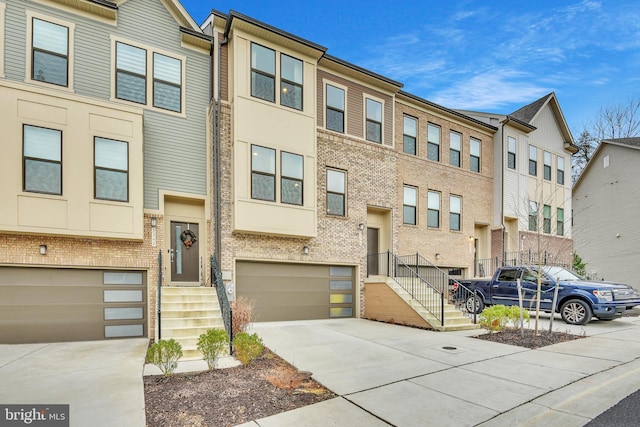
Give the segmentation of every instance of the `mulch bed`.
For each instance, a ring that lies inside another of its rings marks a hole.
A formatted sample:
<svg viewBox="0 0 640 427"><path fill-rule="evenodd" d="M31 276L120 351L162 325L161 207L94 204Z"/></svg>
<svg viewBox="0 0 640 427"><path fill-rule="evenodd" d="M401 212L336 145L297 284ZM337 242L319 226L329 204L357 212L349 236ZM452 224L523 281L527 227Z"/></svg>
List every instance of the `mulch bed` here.
<svg viewBox="0 0 640 427"><path fill-rule="evenodd" d="M219 427L232 426L272 415L333 398L335 394L310 378L311 374L307 372L301 372L275 354L265 348L263 355L246 366L193 373L176 374L171 376L145 376L144 382L147 426L214 426Z"/></svg>
<svg viewBox="0 0 640 427"><path fill-rule="evenodd" d="M555 331L551 332L547 330L539 330L539 335L536 335L534 330L525 328L523 337L520 330L515 328L505 328L503 331L478 335L476 338L499 343L524 347L534 349L550 345L577 339L585 338L585 335L575 335L567 333Z"/></svg>

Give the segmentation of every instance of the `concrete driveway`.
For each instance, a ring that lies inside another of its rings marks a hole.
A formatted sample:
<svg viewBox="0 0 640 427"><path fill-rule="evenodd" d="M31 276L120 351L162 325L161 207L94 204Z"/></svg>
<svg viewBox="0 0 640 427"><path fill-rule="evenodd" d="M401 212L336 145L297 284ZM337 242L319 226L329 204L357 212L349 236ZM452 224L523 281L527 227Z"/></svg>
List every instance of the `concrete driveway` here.
<svg viewBox="0 0 640 427"><path fill-rule="evenodd" d="M338 398L252 422L244 426L336 426L497 425L549 425L582 426L640 387L637 379L640 372L640 323L638 318L625 318L610 322L594 322L579 328L569 327L558 319L554 330L584 332L588 338L532 350L469 338L484 331L460 332L434 332L358 319L257 323L253 328L269 348L300 369L312 372L314 378L338 394ZM541 321L540 328L548 325L548 317Z"/></svg>
<svg viewBox="0 0 640 427"><path fill-rule="evenodd" d="M131 426L140 427L145 425L144 396L142 374L148 339L125 339L101 341L12 345L0 345L0 404L70 404L70 426Z"/></svg>

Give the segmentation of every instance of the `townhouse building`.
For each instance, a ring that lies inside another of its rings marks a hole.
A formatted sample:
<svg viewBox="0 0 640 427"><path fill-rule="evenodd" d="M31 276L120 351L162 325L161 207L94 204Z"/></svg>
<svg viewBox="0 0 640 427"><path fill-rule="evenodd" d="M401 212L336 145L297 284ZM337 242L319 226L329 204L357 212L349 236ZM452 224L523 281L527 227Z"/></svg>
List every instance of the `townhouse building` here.
<svg viewBox="0 0 640 427"><path fill-rule="evenodd" d="M211 41L177 1L124 1L0 0L0 128L3 132L0 162L0 303L0 343L84 340L124 337L154 337L157 284L208 284L206 261L211 251L207 172L210 168L207 122L211 78L209 71Z"/></svg>
<svg viewBox="0 0 640 427"><path fill-rule="evenodd" d="M230 298L245 296L255 301L256 320L262 321L364 316L365 312L365 278L380 273L379 254L419 255L446 272L465 277L473 267L474 247L490 256L493 195L493 144L494 126L401 91L402 84L328 54L326 48L233 11L227 15L214 11L202 27L205 34L213 34L220 57L216 91L219 95L221 113L214 129L214 141L219 141L220 195L211 202L220 208L220 266Z"/></svg>
<svg viewBox="0 0 640 427"><path fill-rule="evenodd" d="M503 264L536 264L540 261L544 264L560 264L571 265L572 259L571 218L572 210L571 187L571 157L577 150L555 94L551 93L507 115L464 111L468 115L499 127L494 139L494 189L491 255L490 259L478 256L474 270L476 275L491 274L496 266Z"/></svg>
<svg viewBox="0 0 640 427"><path fill-rule="evenodd" d="M602 140L573 187L573 235L575 252L585 261L587 275L596 280L619 281L640 289L640 285L635 267L640 255L640 249L637 244L639 230L629 225L635 222L635 208L640 202L638 181L635 171L640 157L640 137ZM625 209L615 209L623 205Z"/></svg>

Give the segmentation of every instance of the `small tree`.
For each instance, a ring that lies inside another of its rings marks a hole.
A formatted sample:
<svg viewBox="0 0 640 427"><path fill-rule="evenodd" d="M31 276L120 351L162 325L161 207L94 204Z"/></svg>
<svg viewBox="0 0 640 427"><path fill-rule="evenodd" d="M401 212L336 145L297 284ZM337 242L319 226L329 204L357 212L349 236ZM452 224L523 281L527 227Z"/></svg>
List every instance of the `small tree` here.
<svg viewBox="0 0 640 427"><path fill-rule="evenodd" d="M178 366L178 361L183 355L182 349L180 344L172 338L169 340L161 340L151 345L148 349L146 357L146 362L156 365L164 375L168 376L173 374Z"/></svg>
<svg viewBox="0 0 640 427"><path fill-rule="evenodd" d="M207 361L208 367L210 370L215 368L218 359L227 351L229 340L228 335L224 329L210 329L205 333L200 335L198 340L197 347L199 351L203 354L203 359Z"/></svg>
<svg viewBox="0 0 640 427"><path fill-rule="evenodd" d="M586 269L586 265L587 265L582 259L575 251L573 254L573 270L579 275L585 277L587 276Z"/></svg>

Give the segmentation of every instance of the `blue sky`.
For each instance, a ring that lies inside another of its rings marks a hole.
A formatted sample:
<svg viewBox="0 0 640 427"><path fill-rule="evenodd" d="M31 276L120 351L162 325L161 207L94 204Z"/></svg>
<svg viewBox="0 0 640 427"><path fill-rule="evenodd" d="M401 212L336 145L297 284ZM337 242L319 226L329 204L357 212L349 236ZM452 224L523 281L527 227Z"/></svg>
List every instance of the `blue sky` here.
<svg viewBox="0 0 640 427"><path fill-rule="evenodd" d="M600 1L596 0L556 1L546 0L509 2L492 0L465 1L385 0L326 1L258 0L181 0L198 25L204 21L212 8L225 13L234 10L328 48L328 53L404 84L404 90L450 108L509 113L553 91L557 96L568 124L575 138L587 123L596 117L600 107L623 104L640 95L640 4L635 0Z"/></svg>

